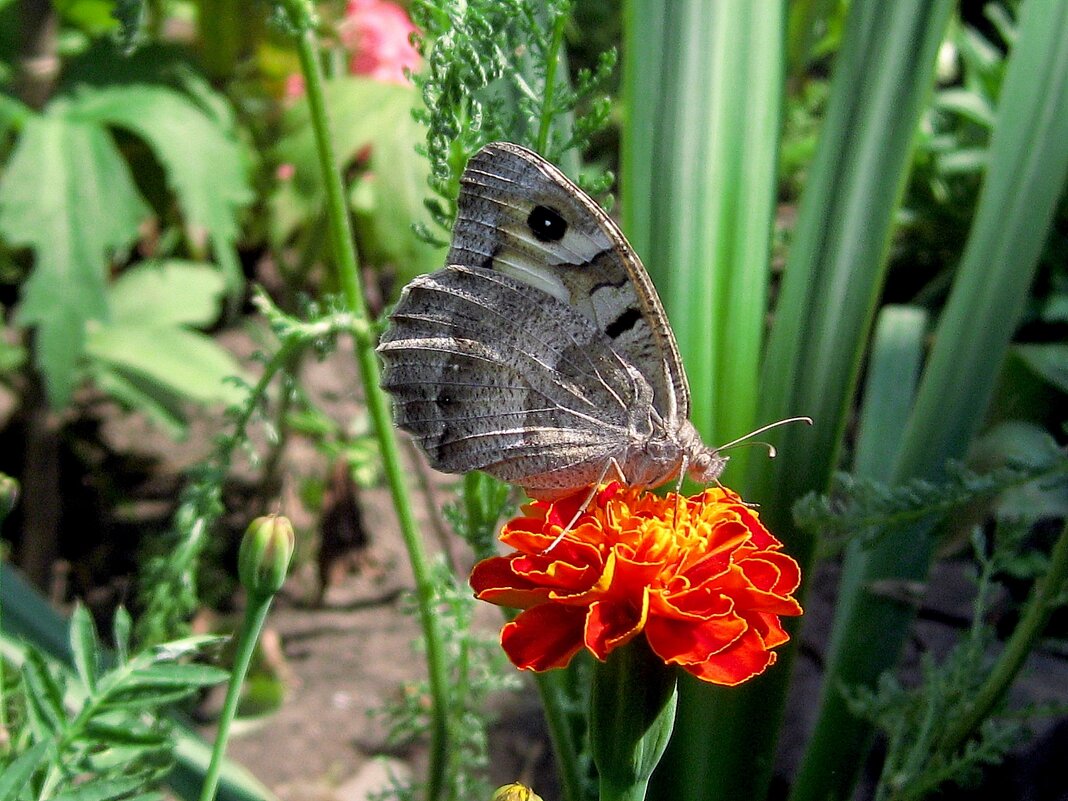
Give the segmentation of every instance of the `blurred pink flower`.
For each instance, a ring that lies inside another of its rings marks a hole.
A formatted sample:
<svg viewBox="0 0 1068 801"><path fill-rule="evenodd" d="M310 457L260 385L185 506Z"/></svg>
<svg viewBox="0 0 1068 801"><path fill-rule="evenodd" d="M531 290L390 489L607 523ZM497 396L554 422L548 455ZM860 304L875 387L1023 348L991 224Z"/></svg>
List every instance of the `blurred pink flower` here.
<svg viewBox="0 0 1068 801"><path fill-rule="evenodd" d="M298 73L292 73L285 78L283 89L284 100L291 101L303 96L305 89L305 82L302 74Z"/></svg>
<svg viewBox="0 0 1068 801"><path fill-rule="evenodd" d="M405 68L414 70L420 65L420 57L409 37L416 29L403 8L386 0L348 0L344 21L339 25L338 32L341 42L352 54L349 66L351 74L365 75L380 81L398 83L409 83L404 73Z"/></svg>

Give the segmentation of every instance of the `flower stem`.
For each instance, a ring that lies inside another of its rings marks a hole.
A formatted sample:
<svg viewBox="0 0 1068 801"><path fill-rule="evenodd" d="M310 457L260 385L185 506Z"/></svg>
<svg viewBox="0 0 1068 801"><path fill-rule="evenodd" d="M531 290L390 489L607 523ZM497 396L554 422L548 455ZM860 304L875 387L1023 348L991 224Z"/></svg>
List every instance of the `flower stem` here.
<svg viewBox="0 0 1068 801"><path fill-rule="evenodd" d="M199 801L212 801L216 793L231 725L236 712L242 686L257 642L273 598L273 594L257 595L249 593L249 602L240 634L233 669L221 715L209 765L206 774Z"/></svg>
<svg viewBox="0 0 1068 801"><path fill-rule="evenodd" d="M1048 573L1037 581L1022 617L984 684L979 690L965 715L945 735L939 747L947 755L956 752L976 730L1005 695L1052 614L1056 598L1068 577L1068 524L1066 524L1053 548Z"/></svg>
<svg viewBox="0 0 1068 801"><path fill-rule="evenodd" d="M433 608L434 589L429 564L415 521L387 400L379 385L379 367L374 348L374 334L370 325L354 326L354 344L369 416L379 445L385 474L414 576L427 657L429 683L432 699L429 762L425 801L434 801L442 797L448 753L447 706L447 674L441 633ZM329 222L329 239L336 264L338 281L349 309L358 319L367 320L368 315L360 284L357 256L341 178L335 166L336 161L328 127L323 87L323 77L312 5L304 0L281 0L296 33L296 42L303 73L325 193L326 210Z"/></svg>
<svg viewBox="0 0 1068 801"><path fill-rule="evenodd" d="M613 651L604 663L596 662L591 697L590 727L593 758L598 770L600 787L599 801L644 801L649 780L667 745L673 729L678 695L676 673L654 655L643 638L639 637Z"/></svg>
<svg viewBox="0 0 1068 801"><path fill-rule="evenodd" d="M544 715L549 728L551 742L565 801L583 801L583 779L578 758L579 749L576 745L566 710L568 705L565 689L561 685L566 673L562 669L535 674L535 679Z"/></svg>

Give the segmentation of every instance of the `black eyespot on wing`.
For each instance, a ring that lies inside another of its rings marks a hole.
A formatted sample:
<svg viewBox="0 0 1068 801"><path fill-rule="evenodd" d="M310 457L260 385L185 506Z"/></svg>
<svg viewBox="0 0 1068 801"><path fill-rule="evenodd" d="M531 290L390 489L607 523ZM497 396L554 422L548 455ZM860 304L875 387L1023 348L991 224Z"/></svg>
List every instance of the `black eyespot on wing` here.
<svg viewBox="0 0 1068 801"><path fill-rule="evenodd" d="M568 226L566 220L555 209L537 204L528 216L527 223L531 231L537 239L543 242L558 241L564 237Z"/></svg>
<svg viewBox="0 0 1068 801"><path fill-rule="evenodd" d="M455 402L455 400L446 390L442 389L434 399L434 403L437 408L444 411L450 408Z"/></svg>
<svg viewBox="0 0 1068 801"><path fill-rule="evenodd" d="M642 317L640 310L635 307L628 307L613 321L605 328L605 332L608 337L614 339L632 329Z"/></svg>

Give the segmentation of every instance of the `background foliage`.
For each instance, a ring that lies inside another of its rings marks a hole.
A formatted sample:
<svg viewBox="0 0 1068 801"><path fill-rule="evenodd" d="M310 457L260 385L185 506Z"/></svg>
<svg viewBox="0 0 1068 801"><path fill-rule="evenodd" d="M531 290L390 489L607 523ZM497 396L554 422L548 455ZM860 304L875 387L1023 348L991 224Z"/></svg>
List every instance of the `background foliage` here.
<svg viewBox="0 0 1068 801"><path fill-rule="evenodd" d="M240 505L244 522L271 505L286 444L302 436L355 483L389 485L417 583L413 611L422 625L429 674L425 693L390 710L397 737L430 739L427 779L395 792L434 799L485 796L486 724L476 710L497 686L472 623L463 577L430 565L376 375L374 319L412 276L440 267L464 163L486 141L509 138L539 150L612 207L660 289L688 368L696 423L708 442L725 442L773 420L804 413L817 424L772 432L778 458L734 450L725 480L751 500L811 576L825 559L839 580L814 725L795 773L774 775L800 630L774 670L741 689L685 686L673 742L656 778L656 798L853 798L874 741L881 743L882 770L867 783L874 798L919 798L982 778L1028 735L1006 695L1030 651L1064 631L1046 624L1066 593L1065 395L1068 391L1068 218L1064 196L1068 156L1068 1L1026 0L956 4L943 0L794 0L761 5L691 0L413 0L403 8L375 0L348 3L140 2L0 0L0 441L0 469L21 479L23 497L4 530L20 567L42 587L70 546L60 532L93 532L69 488L95 469L83 455L101 440L84 426L103 401L181 438L204 409L226 408L216 445L174 497L172 520L140 531L136 623L116 615L111 663L82 607L76 607L68 638L47 615L14 616L33 591L4 573L4 679L0 728L18 733L0 754L0 799L55 796L87 774L96 798L129 797L165 776L176 734L156 713L222 674L182 661L206 643L182 638L198 605L223 602L234 582L202 579L225 573L227 494L235 460L245 454L259 484ZM975 576L973 610L950 654L922 658L922 675L910 685L899 675L925 582L940 561ZM591 798L582 663L537 678L567 801ZM352 341L368 416L352 426L315 407L297 381L303 361L337 348L339 338ZM449 519L480 557L509 501L501 486L475 475L464 480ZM254 364L242 363L213 334L258 321ZM387 28L399 36L392 61L368 43ZM19 795L11 776L24 777L38 795ZM112 475L119 506L133 491ZM1017 622L999 630L987 623L997 613Z"/></svg>

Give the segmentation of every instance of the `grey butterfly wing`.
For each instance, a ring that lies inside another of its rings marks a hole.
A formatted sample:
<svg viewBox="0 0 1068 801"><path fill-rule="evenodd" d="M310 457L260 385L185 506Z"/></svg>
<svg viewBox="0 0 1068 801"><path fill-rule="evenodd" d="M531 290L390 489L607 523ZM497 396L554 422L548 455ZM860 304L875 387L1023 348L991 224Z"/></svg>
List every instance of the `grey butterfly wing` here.
<svg viewBox="0 0 1068 801"><path fill-rule="evenodd" d="M517 145L502 142L487 145L471 158L461 179L458 213L447 263L496 270L540 289L580 312L602 332L613 349L643 374L652 388L655 408L666 421L689 418L689 391L677 346L661 303L648 274L618 227L593 200L542 157Z"/></svg>
<svg viewBox="0 0 1068 801"><path fill-rule="evenodd" d="M452 265L435 273L419 277L406 287L378 348L385 364L382 386L393 395L397 423L413 434L435 468L456 474L478 468L540 496L597 482L612 459L626 450L629 423L635 410L649 409L653 393L644 378L615 354L594 325L565 305L526 284L493 271Z"/></svg>

